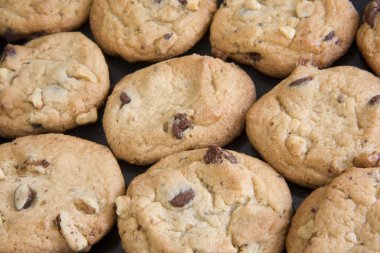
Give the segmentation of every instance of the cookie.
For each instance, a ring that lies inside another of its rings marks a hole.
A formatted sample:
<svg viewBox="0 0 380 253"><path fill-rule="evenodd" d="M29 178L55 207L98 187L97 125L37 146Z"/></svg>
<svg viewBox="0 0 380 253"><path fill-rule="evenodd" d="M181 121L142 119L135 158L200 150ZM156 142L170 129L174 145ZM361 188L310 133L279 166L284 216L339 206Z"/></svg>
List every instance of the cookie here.
<svg viewBox="0 0 380 253"><path fill-rule="evenodd" d="M216 9L216 0L113 0L115 1L94 0L90 16L90 23L92 32L96 40L103 50L109 54L115 56L120 56L129 62L142 61L158 61L173 57L183 53L187 51L195 45L203 36L206 32Z"/></svg>
<svg viewBox="0 0 380 253"><path fill-rule="evenodd" d="M371 168L365 169L357 168L348 171L342 175L333 180L331 184L315 191L301 204L294 217L287 237L286 244L287 252L291 253L332 252L340 253L349 252L362 252L371 253L380 252L379 234L380 232L379 222L380 206L380 168Z"/></svg>
<svg viewBox="0 0 380 253"><path fill-rule="evenodd" d="M153 163L166 156L183 150L206 147L211 144L225 145L242 132L245 124L245 115L255 99L255 87L249 76L237 66L207 56L191 55L162 62L138 71L123 78L116 86L112 94L108 99L103 119L104 130L108 143L116 156L131 163L143 165Z"/></svg>
<svg viewBox="0 0 380 253"><path fill-rule="evenodd" d="M44 252L70 252L85 251L102 238L112 227L116 217L114 206L116 197L124 195L125 189L124 180L117 162L110 151L106 147L77 138L60 134L48 134L18 138L10 143L0 145L0 252L27 252L31 253Z"/></svg>
<svg viewBox="0 0 380 253"><path fill-rule="evenodd" d="M165 158L153 166L145 173L139 176L132 181L125 196L117 198L118 227L124 250L129 253L140 252L219 252L227 253L244 252L269 253L282 252L286 232L292 214L291 197L288 187L283 178L274 171L270 166L255 158L232 151L224 150L213 144L207 149L180 152Z"/></svg>
<svg viewBox="0 0 380 253"><path fill-rule="evenodd" d="M357 34L357 42L358 48L365 59L367 63L376 74L376 75L380 76L380 51L378 48L378 39L377 39L380 34L380 18L375 19L380 11L380 1L370 1L366 7L364 13L363 19L363 23L360 27Z"/></svg>
<svg viewBox="0 0 380 253"><path fill-rule="evenodd" d="M247 132L250 142L268 163L289 180L297 184L313 188L324 185L351 167L373 167L380 166L380 79L368 72L354 67L337 67L324 70L319 70L309 66L299 66L292 74L254 104L247 114Z"/></svg>
<svg viewBox="0 0 380 253"><path fill-rule="evenodd" d="M349 0L317 0L313 1L297 0L280 1L276 0L263 1L259 0L227 0L216 13L211 26L211 34L210 39L214 56L224 59L229 58L241 63L249 65L269 76L276 77L284 77L289 75L299 63L311 62L316 67L327 67L344 54L350 46L355 36L359 21L359 15Z"/></svg>
<svg viewBox="0 0 380 253"><path fill-rule="evenodd" d="M79 27L87 20L92 2L92 0L37 0L30 0L16 1L0 0L0 35L10 42L26 38L29 39L46 34L73 30Z"/></svg>
<svg viewBox="0 0 380 253"><path fill-rule="evenodd" d="M33 40L22 46L8 44L0 60L0 136L10 138L26 135L47 132L61 132L82 125L97 121L97 110L106 98L109 87L109 79L108 68L101 50L90 40L80 33L58 33Z"/></svg>

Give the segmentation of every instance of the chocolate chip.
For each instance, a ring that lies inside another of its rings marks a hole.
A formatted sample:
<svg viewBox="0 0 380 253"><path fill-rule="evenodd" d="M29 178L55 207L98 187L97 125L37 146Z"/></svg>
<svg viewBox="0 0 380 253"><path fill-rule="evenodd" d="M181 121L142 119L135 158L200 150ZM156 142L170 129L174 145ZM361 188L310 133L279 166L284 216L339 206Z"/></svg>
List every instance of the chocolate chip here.
<svg viewBox="0 0 380 253"><path fill-rule="evenodd" d="M380 95L377 95L373 97L369 100L368 104L371 106L375 106L373 105L379 104L380 100Z"/></svg>
<svg viewBox="0 0 380 253"><path fill-rule="evenodd" d="M61 221L61 219L60 214L58 214L55 220L56 226L57 224L58 231L61 231L61 225L60 227Z"/></svg>
<svg viewBox="0 0 380 253"><path fill-rule="evenodd" d="M28 165L37 166L41 166L45 168L47 168L50 164L49 162L44 159L45 160L29 161L25 161L25 164Z"/></svg>
<svg viewBox="0 0 380 253"><path fill-rule="evenodd" d="M7 57L12 57L16 55L16 51L15 48L9 45L7 46L6 46L0 58L0 63L4 61Z"/></svg>
<svg viewBox="0 0 380 253"><path fill-rule="evenodd" d="M317 214L317 208L313 207L312 209L311 207L311 212L315 214L316 212Z"/></svg>
<svg viewBox="0 0 380 253"><path fill-rule="evenodd" d="M249 56L252 61L257 62L261 60L262 58L261 54L253 52L254 53L250 53Z"/></svg>
<svg viewBox="0 0 380 253"><path fill-rule="evenodd" d="M328 41L332 40L335 36L335 32L333 31L332 31L326 35L323 41Z"/></svg>
<svg viewBox="0 0 380 253"><path fill-rule="evenodd" d="M172 130L174 135L177 139L182 139L184 136L184 131L190 127L192 126L191 121L186 118L187 115L184 113L179 113L174 116L174 121L172 126Z"/></svg>
<svg viewBox="0 0 380 253"><path fill-rule="evenodd" d="M227 159L230 163L236 164L237 162L237 160L235 156L234 156L229 152L219 147L218 145L213 144L209 146L207 151L205 155L204 156L204 162L207 164L212 164L210 163L216 164L221 163L223 162L223 158Z"/></svg>
<svg viewBox="0 0 380 253"><path fill-rule="evenodd" d="M179 1L182 5L186 5L187 4L187 0L179 0Z"/></svg>
<svg viewBox="0 0 380 253"><path fill-rule="evenodd" d="M195 195L195 194L193 190L194 189L190 189L184 192L181 192L175 196L171 201L170 199L170 204L175 207L182 207L189 203L191 201L192 201Z"/></svg>
<svg viewBox="0 0 380 253"><path fill-rule="evenodd" d="M380 1L378 0L376 1L371 1L366 7L364 11L364 21L373 28L375 24L375 19L377 14L380 10Z"/></svg>
<svg viewBox="0 0 380 253"><path fill-rule="evenodd" d="M304 77L306 78L301 78L294 81L289 84L290 87L294 87L302 85L304 85L310 81L313 80L313 77Z"/></svg>
<svg viewBox="0 0 380 253"><path fill-rule="evenodd" d="M124 92L123 91L120 95L120 99L122 104L121 105L122 108L125 104L129 104L131 102L131 98Z"/></svg>
<svg viewBox="0 0 380 253"><path fill-rule="evenodd" d="M338 96L337 99L338 103L343 103L344 99L344 97L342 94Z"/></svg>
<svg viewBox="0 0 380 253"><path fill-rule="evenodd" d="M170 39L173 35L173 33L168 33L163 36L165 40L170 40Z"/></svg>

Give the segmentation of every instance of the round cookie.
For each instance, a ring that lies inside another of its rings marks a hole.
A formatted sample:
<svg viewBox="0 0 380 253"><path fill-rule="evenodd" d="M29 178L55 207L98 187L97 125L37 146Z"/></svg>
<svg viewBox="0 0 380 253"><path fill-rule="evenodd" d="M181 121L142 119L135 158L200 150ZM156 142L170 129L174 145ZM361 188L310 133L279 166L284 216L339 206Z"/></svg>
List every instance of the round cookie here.
<svg viewBox="0 0 380 253"><path fill-rule="evenodd" d="M203 36L207 31L213 15L216 10L216 0L116 0L112 1L106 0L94 0L90 16L90 23L92 32L96 40L103 50L109 54L115 56L120 56L129 62L142 61L158 61L173 57L187 51L195 45Z"/></svg>
<svg viewBox="0 0 380 253"><path fill-rule="evenodd" d="M10 138L20 136L45 132L61 132L82 125L97 121L97 110L106 98L109 87L109 79L108 68L101 50L90 40L80 33L58 33L38 38L21 46L9 44L4 50L3 55L0 59L0 136Z"/></svg>
<svg viewBox="0 0 380 253"><path fill-rule="evenodd" d="M237 252L276 253L282 252L285 237L292 213L290 192L283 178L265 163L257 159L231 151L223 150L214 144L207 149L180 152L163 159L152 167L145 173L139 176L132 181L125 196L117 198L118 227L124 250L129 253L142 252L205 252L233 253Z"/></svg>
<svg viewBox="0 0 380 253"><path fill-rule="evenodd" d="M104 131L108 142L116 157L140 165L153 163L166 156L183 150L206 147L211 144L225 145L242 132L245 124L245 115L255 99L255 88L251 79L245 72L235 65L226 63L218 59L206 56L193 55L162 62L136 72L125 77L117 84L112 94L108 99L103 120Z"/></svg>
<svg viewBox="0 0 380 253"><path fill-rule="evenodd" d="M380 76L380 45L378 39L380 32L380 19L376 18L378 13L380 12L380 1L370 1L366 7L364 13L363 19L364 23L360 27L357 34L357 44L359 49L361 53L364 57L367 63L376 74L376 75Z"/></svg>
<svg viewBox="0 0 380 253"><path fill-rule="evenodd" d="M114 209L115 199L125 193L125 188L124 180L117 162L110 151L106 147L77 138L60 134L47 134L19 138L10 143L0 145L0 252L27 252L31 253L44 252L70 252L85 251L102 238L112 227L116 217Z"/></svg>
<svg viewBox="0 0 380 253"><path fill-rule="evenodd" d="M92 0L24 0L20 1L14 0L0 0L0 36L2 36L9 41L13 41L25 38L30 39L39 35L73 30L79 27L87 20L92 2Z"/></svg>
<svg viewBox="0 0 380 253"><path fill-rule="evenodd" d="M353 252L362 252L371 253L380 252L379 236L380 232L379 220L380 208L380 168L371 168L365 169L357 168L348 171L342 175L333 180L331 184L315 191L301 204L294 217L287 237L286 244L287 252L290 253L334 252L338 253Z"/></svg>
<svg viewBox="0 0 380 253"><path fill-rule="evenodd" d="M380 123L380 79L368 72L354 67L337 67L324 70L319 70L309 66L298 66L292 74L254 104L247 114L247 132L250 142L268 163L289 180L297 184L313 188L329 183L332 179L351 167L375 167L380 165Z"/></svg>
<svg viewBox="0 0 380 253"><path fill-rule="evenodd" d="M299 0L290 0L286 1L272 0L265 1L259 0L227 0L216 13L211 26L211 34L210 39L212 47L212 52L215 56L223 59L230 58L241 63L247 64L272 77L284 77L290 74L299 63L311 62L315 67L327 67L344 54L350 46L355 36L359 21L359 15L349 0L317 0L313 1Z"/></svg>

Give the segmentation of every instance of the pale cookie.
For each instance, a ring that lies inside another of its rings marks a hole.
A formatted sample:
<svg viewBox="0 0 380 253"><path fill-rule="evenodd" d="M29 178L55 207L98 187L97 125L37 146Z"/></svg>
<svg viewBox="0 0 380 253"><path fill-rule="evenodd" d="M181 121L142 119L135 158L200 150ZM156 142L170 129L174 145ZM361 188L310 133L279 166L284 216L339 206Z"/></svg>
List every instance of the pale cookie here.
<svg viewBox="0 0 380 253"><path fill-rule="evenodd" d="M90 19L91 29L96 40L103 50L109 54L115 56L120 56L129 62L142 61L157 61L167 59L186 52L198 42L206 32L216 9L216 0L104 0L95 0L91 10Z"/></svg>
<svg viewBox="0 0 380 253"><path fill-rule="evenodd" d="M250 142L266 161L285 177L294 183L313 188L329 183L335 177L341 174L350 167L375 167L380 165L380 79L368 72L354 67L339 67L321 70L311 67L299 66L290 76L279 84L271 91L263 96L249 111L247 115L247 132Z"/></svg>
<svg viewBox="0 0 380 253"><path fill-rule="evenodd" d="M142 165L153 163L166 156L183 150L206 147L211 144L225 145L241 133L245 124L245 115L255 99L255 87L249 76L237 66L208 56L191 55L162 62L138 71L123 78L116 86L112 94L108 99L103 120L104 131L110 146L116 156L129 162Z"/></svg>
<svg viewBox="0 0 380 253"><path fill-rule="evenodd" d="M30 253L51 252L68 252L87 251L107 233L112 227L116 218L115 209L115 199L125 193L125 183L116 159L106 147L77 138L60 134L48 134L18 138L10 143L0 145L0 169L3 174L3 178L0 182L0 252L26 252Z"/></svg>
<svg viewBox="0 0 380 253"><path fill-rule="evenodd" d="M97 118L97 110L106 98L109 87L109 79L108 68L101 50L90 40L80 33L58 33L33 40L22 46L14 45L8 45L4 50L3 55L0 59L0 136L10 138L20 136L45 132L61 132L82 125L95 122Z"/></svg>
<svg viewBox="0 0 380 253"><path fill-rule="evenodd" d="M117 198L118 227L124 250L129 253L152 252L167 253L171 252L182 253L188 252L219 253L253 252L258 253L281 253L284 246L284 241L290 219L292 215L291 196L285 180L265 163L255 158L232 151L227 151L213 145L206 149L180 152L165 158L132 181L125 196Z"/></svg>
<svg viewBox="0 0 380 253"><path fill-rule="evenodd" d="M313 1L301 0L290 0L286 1L272 0L226 0L215 15L211 28L211 37L212 53L217 57L224 59L229 58L241 63L247 64L272 77L286 77L300 63L310 62L316 67L327 67L344 54L350 46L355 36L359 21L359 15L349 0L317 0Z"/></svg>
<svg viewBox="0 0 380 253"><path fill-rule="evenodd" d="M83 24L88 18L92 0L10 0L0 0L0 36L2 36L9 41L13 41L26 38L28 39L45 34L74 30Z"/></svg>
<svg viewBox="0 0 380 253"><path fill-rule="evenodd" d="M331 184L327 186L314 191L310 196L306 198L297 211L292 222L286 241L287 253L318 253L322 252L327 253L376 253L380 252L379 236L380 232L379 216L380 212L380 168L371 168L365 169L358 168L350 170L333 180Z"/></svg>
<svg viewBox="0 0 380 253"><path fill-rule="evenodd" d="M356 38L358 47L361 53L364 57L367 63L376 74L376 75L380 76L380 40L378 39L380 35L380 18L377 18L380 11L380 1L370 1L366 7L364 13L363 19L364 23L360 27Z"/></svg>

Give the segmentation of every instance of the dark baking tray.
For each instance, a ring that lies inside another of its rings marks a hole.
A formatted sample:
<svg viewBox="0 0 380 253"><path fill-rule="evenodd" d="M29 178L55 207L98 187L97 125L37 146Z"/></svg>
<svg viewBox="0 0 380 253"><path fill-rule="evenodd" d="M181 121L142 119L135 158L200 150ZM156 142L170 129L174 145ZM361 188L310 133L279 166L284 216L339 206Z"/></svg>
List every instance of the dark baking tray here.
<svg viewBox="0 0 380 253"><path fill-rule="evenodd" d="M137 70L151 65L153 63L129 63L119 58L105 56L110 70L111 92L115 84L124 76ZM96 142L108 146L103 130L101 119L103 115L104 107L99 111L99 119L96 123L82 127L66 132L68 134ZM119 236L117 232L117 226L115 225L111 232L107 235L98 243L93 246L90 252L97 253L123 253ZM240 65L251 77L255 84L258 98L270 90L282 80L268 77L253 69L244 65ZM352 65L366 70L370 70L358 50L355 42L342 58L335 62L333 66ZM234 150L262 159L256 151L251 146L245 132L225 147ZM145 166L135 166L119 160L119 164L122 170L125 180L127 186L134 177L143 172L149 167ZM293 206L295 210L302 201L311 191L311 190L289 183L289 187L291 191L293 199ZM204 37L193 49L185 54L191 54L196 53L202 55L210 55L209 32ZM361 16L367 1L352 1L357 10ZM88 23L87 23L79 30L92 39L93 39ZM0 38L0 51L2 51L6 44L4 40ZM10 140L0 138L0 144Z"/></svg>

